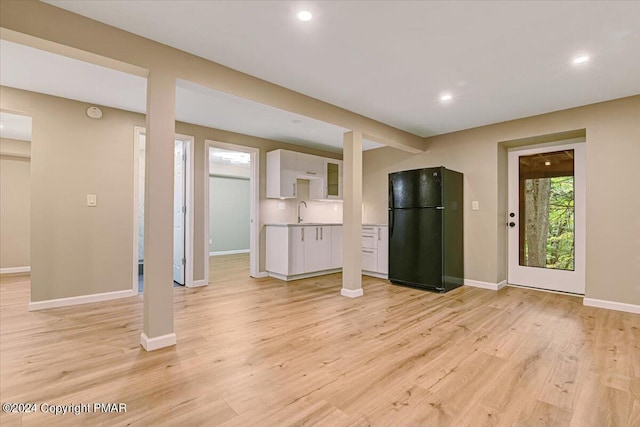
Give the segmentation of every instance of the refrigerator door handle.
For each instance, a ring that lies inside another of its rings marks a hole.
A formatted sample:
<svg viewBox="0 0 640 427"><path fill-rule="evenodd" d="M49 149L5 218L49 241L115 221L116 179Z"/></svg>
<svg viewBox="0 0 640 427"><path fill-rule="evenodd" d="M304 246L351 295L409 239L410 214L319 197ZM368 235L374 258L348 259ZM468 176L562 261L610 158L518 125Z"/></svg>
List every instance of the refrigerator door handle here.
<svg viewBox="0 0 640 427"><path fill-rule="evenodd" d="M394 225L394 210L392 209L389 210L390 216L389 233L389 237L390 239L393 235Z"/></svg>
<svg viewBox="0 0 640 427"><path fill-rule="evenodd" d="M391 179L389 183L389 201L390 209L394 209L394 199L393 184L393 180Z"/></svg>

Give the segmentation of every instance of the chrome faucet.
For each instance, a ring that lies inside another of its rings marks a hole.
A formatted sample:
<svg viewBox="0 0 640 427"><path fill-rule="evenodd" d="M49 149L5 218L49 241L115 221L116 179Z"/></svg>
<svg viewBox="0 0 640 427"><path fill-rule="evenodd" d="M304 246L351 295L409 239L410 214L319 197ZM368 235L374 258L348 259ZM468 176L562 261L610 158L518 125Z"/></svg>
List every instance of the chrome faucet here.
<svg viewBox="0 0 640 427"><path fill-rule="evenodd" d="M298 215L297 222L300 223L302 222L301 211L301 206L303 203L306 209L307 207L307 205L305 201L300 201L298 205Z"/></svg>

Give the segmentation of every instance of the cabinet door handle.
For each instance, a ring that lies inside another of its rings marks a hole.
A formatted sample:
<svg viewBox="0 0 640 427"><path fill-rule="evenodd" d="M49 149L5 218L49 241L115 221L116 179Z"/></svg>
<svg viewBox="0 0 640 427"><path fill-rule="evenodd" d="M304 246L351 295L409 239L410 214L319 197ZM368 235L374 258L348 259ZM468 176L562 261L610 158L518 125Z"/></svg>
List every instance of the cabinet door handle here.
<svg viewBox="0 0 640 427"><path fill-rule="evenodd" d="M379 226L377 230L378 235L378 239L380 242L381 238L381 230Z"/></svg>
<svg viewBox="0 0 640 427"><path fill-rule="evenodd" d="M320 227L320 240L323 240L323 227Z"/></svg>
<svg viewBox="0 0 640 427"><path fill-rule="evenodd" d="M311 175L317 175L317 173L315 172L311 172L307 171L306 174Z"/></svg>
<svg viewBox="0 0 640 427"><path fill-rule="evenodd" d="M372 231L375 229L372 227L362 227L362 230L368 230Z"/></svg>
<svg viewBox="0 0 640 427"><path fill-rule="evenodd" d="M302 228L301 231L301 241L304 241L304 228Z"/></svg>
<svg viewBox="0 0 640 427"><path fill-rule="evenodd" d="M365 250L363 248L362 252L367 253L373 254L374 253L373 251Z"/></svg>
<svg viewBox="0 0 640 427"><path fill-rule="evenodd" d="M295 198L296 194L296 183L293 183L293 195Z"/></svg>
<svg viewBox="0 0 640 427"><path fill-rule="evenodd" d="M318 227L315 228L316 232L316 240L318 240Z"/></svg>

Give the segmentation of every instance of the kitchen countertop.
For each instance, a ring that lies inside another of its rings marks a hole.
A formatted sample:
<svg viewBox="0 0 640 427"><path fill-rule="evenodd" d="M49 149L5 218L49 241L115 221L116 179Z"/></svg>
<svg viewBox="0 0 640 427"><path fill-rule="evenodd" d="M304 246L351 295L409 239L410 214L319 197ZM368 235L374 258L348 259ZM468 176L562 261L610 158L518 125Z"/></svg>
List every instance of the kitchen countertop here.
<svg viewBox="0 0 640 427"><path fill-rule="evenodd" d="M291 227L294 226L342 226L342 223L306 223L266 223L265 226ZM388 224L375 224L365 223L367 224L362 224L363 226L374 227L386 227Z"/></svg>

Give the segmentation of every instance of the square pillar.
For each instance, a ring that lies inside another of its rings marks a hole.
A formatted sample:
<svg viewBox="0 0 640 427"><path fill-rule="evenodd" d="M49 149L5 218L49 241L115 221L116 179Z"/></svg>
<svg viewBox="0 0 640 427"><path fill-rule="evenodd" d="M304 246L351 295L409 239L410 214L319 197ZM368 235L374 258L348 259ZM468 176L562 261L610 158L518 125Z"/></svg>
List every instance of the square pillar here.
<svg viewBox="0 0 640 427"><path fill-rule="evenodd" d="M175 106L175 76L161 70L157 71L152 70L148 75L147 85L146 143L144 221L144 321L141 345L149 351L177 344L173 320L173 202L174 172Z"/></svg>
<svg viewBox="0 0 640 427"><path fill-rule="evenodd" d="M363 295L362 284L362 256L361 252L362 246L361 240L362 228L362 133L358 131L352 131L344 134L343 141L343 166L344 170L343 189L343 269L342 278L343 282L341 295L349 297L358 297Z"/></svg>

